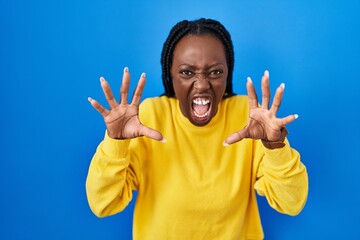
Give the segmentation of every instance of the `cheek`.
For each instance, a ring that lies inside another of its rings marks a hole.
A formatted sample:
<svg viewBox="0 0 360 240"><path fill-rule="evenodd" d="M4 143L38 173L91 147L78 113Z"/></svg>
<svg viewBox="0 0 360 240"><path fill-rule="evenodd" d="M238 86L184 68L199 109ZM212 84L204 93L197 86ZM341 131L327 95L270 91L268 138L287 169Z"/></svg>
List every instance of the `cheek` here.
<svg viewBox="0 0 360 240"><path fill-rule="evenodd" d="M213 88L215 91L217 95L221 95L222 96L225 92L227 84L227 83L226 79L224 79L220 81L213 84Z"/></svg>
<svg viewBox="0 0 360 240"><path fill-rule="evenodd" d="M173 79L173 86L175 94L176 97L180 100L184 100L185 96L186 98L187 92L187 87L185 83L178 79Z"/></svg>
<svg viewBox="0 0 360 240"><path fill-rule="evenodd" d="M173 87L176 97L178 95L180 91L178 90L180 89L179 82L177 79L173 78L172 79Z"/></svg>

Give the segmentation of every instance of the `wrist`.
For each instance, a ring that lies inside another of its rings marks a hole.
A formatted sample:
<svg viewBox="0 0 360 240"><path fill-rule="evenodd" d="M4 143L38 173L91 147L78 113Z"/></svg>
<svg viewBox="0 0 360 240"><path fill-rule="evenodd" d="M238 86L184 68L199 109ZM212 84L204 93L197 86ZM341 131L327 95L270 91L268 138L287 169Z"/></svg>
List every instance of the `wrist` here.
<svg viewBox="0 0 360 240"><path fill-rule="evenodd" d="M270 141L263 139L261 140L263 145L267 148L270 149L275 149L284 147L285 145L284 141L288 133L287 129L284 127L283 126L280 130L281 133L280 136L279 140L275 141Z"/></svg>

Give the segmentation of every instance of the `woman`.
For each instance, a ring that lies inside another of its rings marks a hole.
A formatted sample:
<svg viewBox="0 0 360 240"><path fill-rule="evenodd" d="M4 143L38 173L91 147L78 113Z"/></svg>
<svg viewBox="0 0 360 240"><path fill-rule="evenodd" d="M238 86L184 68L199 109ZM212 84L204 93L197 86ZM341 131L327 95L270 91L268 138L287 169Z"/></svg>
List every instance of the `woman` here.
<svg viewBox="0 0 360 240"><path fill-rule="evenodd" d="M104 118L107 129L104 140L100 143L90 165L86 186L89 204L93 212L100 217L108 216L122 211L131 200L133 190L138 191L134 215L133 239L264 239L256 198L256 193L266 197L270 205L279 212L295 215L301 211L306 201L308 189L308 180L305 166L301 163L299 153L291 148L287 139L285 126L296 119L298 115L290 115L284 118L277 118L276 114L280 105L284 89L283 83L277 88L271 107L269 108L270 95L268 70L262 78L262 104L258 104L257 97L250 77L247 82L248 97L234 94L232 88L232 76L234 61L233 47L229 33L218 20L201 19L194 21L181 21L173 27L164 45L161 59L165 92L163 96L146 99L140 104L140 100L145 83L145 73L141 76L131 102L127 102L130 77L129 70L125 67L122 82L120 104L115 100L109 85L102 77L101 86L111 109L107 109L89 97L91 104Z"/></svg>

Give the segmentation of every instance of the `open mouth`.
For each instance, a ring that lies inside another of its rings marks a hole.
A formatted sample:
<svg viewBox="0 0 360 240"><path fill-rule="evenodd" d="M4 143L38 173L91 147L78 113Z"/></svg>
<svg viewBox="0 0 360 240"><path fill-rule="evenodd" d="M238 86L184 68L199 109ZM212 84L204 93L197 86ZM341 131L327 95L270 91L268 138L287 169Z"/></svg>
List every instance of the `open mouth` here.
<svg viewBox="0 0 360 240"><path fill-rule="evenodd" d="M206 97L197 97L192 100L192 115L193 121L200 123L207 122L210 118L211 107L211 103L210 98Z"/></svg>

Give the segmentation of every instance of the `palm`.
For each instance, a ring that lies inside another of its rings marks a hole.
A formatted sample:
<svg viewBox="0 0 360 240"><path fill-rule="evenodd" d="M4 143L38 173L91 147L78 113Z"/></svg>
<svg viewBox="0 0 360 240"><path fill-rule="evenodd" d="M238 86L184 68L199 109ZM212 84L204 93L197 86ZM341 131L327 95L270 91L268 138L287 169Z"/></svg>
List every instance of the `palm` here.
<svg viewBox="0 0 360 240"><path fill-rule="evenodd" d="M138 117L138 107L130 105L126 106L119 105L114 109L111 110L109 115L104 117L105 122L108 132L108 134L114 138L119 139L125 139L132 138L140 136L140 126L142 126Z"/></svg>
<svg viewBox="0 0 360 240"><path fill-rule="evenodd" d="M273 114L268 110L261 108L254 108L250 110L249 122L245 128L247 138L258 139L262 139L271 141L275 141L279 139L280 135L281 126L278 125L276 116Z"/></svg>

